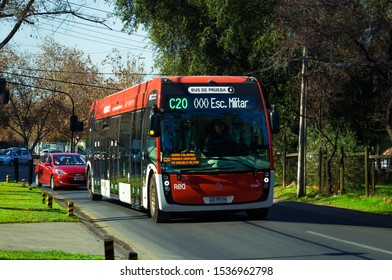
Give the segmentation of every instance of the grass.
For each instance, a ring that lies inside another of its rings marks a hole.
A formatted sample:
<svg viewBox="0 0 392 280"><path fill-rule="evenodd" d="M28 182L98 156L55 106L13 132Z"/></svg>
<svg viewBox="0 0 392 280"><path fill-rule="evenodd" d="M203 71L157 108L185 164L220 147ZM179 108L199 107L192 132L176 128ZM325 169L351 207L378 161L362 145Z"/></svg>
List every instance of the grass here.
<svg viewBox="0 0 392 280"><path fill-rule="evenodd" d="M275 187L275 198L278 199L290 200L300 202L310 203L330 206L344 208L371 213L392 215L392 186L378 186L378 190L376 195L370 195L369 197L362 195L357 195L351 193L327 196L319 193L317 187L307 187L306 194L306 197L296 198L296 185L290 185L286 187L278 186Z"/></svg>
<svg viewBox="0 0 392 280"><path fill-rule="evenodd" d="M45 200L45 204L42 203L42 190L33 188L30 191L28 187L23 187L21 183L0 183L0 223L21 223L44 222L76 222L80 220L75 216L69 217L67 214L67 210L59 205L53 198L52 203L52 208L49 208L47 204L47 200Z"/></svg>
<svg viewBox="0 0 392 280"><path fill-rule="evenodd" d="M61 251L12 251L0 250L0 260L103 260L105 257L85 254L66 253Z"/></svg>
<svg viewBox="0 0 392 280"><path fill-rule="evenodd" d="M69 217L66 209L60 205L53 199L51 209L47 203L47 198L43 204L43 194L42 190L34 188L30 189L20 183L8 183L0 182L0 223L27 223L50 222L78 222L79 220L75 215ZM87 255L89 254L68 253L60 251L16 251L0 250L0 260L103 260L104 256Z"/></svg>

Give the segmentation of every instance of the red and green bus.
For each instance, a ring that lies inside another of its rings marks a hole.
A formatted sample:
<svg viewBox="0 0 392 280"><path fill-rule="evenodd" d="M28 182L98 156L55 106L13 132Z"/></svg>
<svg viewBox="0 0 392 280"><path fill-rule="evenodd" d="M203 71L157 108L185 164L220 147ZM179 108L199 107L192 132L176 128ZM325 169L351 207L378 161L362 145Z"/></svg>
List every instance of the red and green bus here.
<svg viewBox="0 0 392 280"><path fill-rule="evenodd" d="M91 200L99 200L105 197L116 199L129 204L136 209L147 211L155 223L170 221L175 212L221 211L228 210L241 211L245 210L249 217L261 219L265 218L273 201L274 169L272 146L272 133L278 130L278 117L276 111L268 109L261 87L255 78L238 76L181 76L177 77L158 77L93 102L89 115L87 146L87 188ZM229 138L213 144L206 144L215 122L220 122Z"/></svg>

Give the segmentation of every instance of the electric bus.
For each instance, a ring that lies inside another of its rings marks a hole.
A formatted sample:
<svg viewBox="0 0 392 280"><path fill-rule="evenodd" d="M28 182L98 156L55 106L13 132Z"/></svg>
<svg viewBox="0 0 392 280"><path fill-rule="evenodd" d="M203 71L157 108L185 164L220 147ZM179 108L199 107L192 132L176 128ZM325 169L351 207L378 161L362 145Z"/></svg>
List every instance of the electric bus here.
<svg viewBox="0 0 392 280"><path fill-rule="evenodd" d="M138 210L145 210L155 223L169 222L175 212L224 211L245 211L250 219L265 219L273 201L274 169L272 142L272 134L279 130L279 118L272 106L268 106L259 83L255 78L238 76L179 76L177 77L158 77L93 102L89 113L86 155L87 159L86 170L88 195L91 200L99 200L105 197L119 200ZM222 140L214 144L206 143L213 129L213 124L218 121L224 125L225 133L230 134L230 139Z"/></svg>

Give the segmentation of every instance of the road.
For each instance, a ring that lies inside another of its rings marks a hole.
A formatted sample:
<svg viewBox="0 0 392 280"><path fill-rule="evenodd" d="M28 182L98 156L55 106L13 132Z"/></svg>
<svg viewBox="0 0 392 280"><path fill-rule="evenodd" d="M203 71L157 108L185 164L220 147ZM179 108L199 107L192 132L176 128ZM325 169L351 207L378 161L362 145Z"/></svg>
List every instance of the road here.
<svg viewBox="0 0 392 280"><path fill-rule="evenodd" d="M60 199L64 201L73 201L75 209L86 216L86 221L107 234L132 247L138 254L139 259L168 259L237 260L263 259L274 260L307 260L314 259L319 260L338 259L347 260L392 259L392 217L365 213L353 211L286 201L276 201L270 211L267 220L261 221L249 221L244 213L210 213L178 216L173 222L164 224L154 224L148 216L143 212L131 209L126 205L106 198L101 201L89 201L85 188L69 190L58 190L53 193L55 199ZM51 192L50 187L43 187L46 191Z"/></svg>

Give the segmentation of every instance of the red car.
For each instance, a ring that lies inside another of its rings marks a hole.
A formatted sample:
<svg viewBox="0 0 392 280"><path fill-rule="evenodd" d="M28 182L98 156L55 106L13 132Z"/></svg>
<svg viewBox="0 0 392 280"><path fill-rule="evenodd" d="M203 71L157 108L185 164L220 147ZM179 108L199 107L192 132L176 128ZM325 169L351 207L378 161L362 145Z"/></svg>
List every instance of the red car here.
<svg viewBox="0 0 392 280"><path fill-rule="evenodd" d="M74 153L47 153L41 157L40 161L36 164L35 173L35 178L36 186L40 187L45 184L46 185L50 185L52 189L59 187L71 187L86 186L86 162L80 154Z"/></svg>

